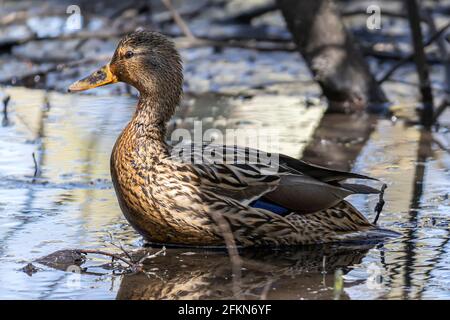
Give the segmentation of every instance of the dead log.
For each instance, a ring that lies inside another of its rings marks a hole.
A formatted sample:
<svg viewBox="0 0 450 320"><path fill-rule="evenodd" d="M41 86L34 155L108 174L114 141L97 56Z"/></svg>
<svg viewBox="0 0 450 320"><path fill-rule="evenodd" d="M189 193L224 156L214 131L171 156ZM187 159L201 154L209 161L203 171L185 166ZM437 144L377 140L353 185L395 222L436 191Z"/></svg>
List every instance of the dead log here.
<svg viewBox="0 0 450 320"><path fill-rule="evenodd" d="M371 73L368 65L350 33L346 30L335 4L332 0L318 0L314 1L304 0L277 0L278 5L281 10L298 49L306 61L315 79L321 87L329 102L329 111L351 112L374 105L387 102L387 98Z"/></svg>

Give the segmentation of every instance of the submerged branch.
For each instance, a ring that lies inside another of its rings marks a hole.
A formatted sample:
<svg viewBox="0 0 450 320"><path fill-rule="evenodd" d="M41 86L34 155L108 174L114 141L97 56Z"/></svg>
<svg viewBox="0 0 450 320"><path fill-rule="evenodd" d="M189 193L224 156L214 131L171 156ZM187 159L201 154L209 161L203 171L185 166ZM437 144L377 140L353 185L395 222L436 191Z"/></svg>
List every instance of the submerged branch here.
<svg viewBox="0 0 450 320"><path fill-rule="evenodd" d="M146 251L145 254L136 261L136 260L132 258L132 254L128 252L124 253L127 258L120 255L105 251L92 249L75 249L74 251L80 254L91 254L107 256L124 263L128 266L128 270L132 272L139 272L144 271L144 263L146 260L154 258L160 255L165 254L167 248L163 247L162 249L154 253ZM124 252L126 251L122 248Z"/></svg>
<svg viewBox="0 0 450 320"><path fill-rule="evenodd" d="M129 266L132 267L134 266L133 262L116 254L105 251L92 249L75 249L74 251L81 254L93 254L106 256L123 262Z"/></svg>

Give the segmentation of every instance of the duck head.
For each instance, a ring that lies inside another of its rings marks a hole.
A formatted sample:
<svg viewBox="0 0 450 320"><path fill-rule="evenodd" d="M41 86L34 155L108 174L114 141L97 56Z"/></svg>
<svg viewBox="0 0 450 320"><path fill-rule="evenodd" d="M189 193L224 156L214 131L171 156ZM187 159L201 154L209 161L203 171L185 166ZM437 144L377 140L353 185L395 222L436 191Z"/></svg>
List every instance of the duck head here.
<svg viewBox="0 0 450 320"><path fill-rule="evenodd" d="M160 33L148 31L137 31L127 35L121 39L110 62L88 76L72 84L68 89L69 92L76 92L85 90L118 82L124 82L136 88L140 94L140 104L145 102L154 105L162 105L175 108L178 104L182 93L182 86L183 78L181 58L172 41ZM173 110L167 110L169 114Z"/></svg>

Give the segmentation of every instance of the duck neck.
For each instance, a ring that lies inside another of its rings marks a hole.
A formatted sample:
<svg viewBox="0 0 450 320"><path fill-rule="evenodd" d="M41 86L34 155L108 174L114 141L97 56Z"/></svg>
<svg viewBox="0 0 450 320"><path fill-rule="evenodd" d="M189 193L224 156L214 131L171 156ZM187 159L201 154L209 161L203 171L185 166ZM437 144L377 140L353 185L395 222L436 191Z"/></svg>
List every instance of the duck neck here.
<svg viewBox="0 0 450 320"><path fill-rule="evenodd" d="M161 99L159 98L155 99L153 95L141 94L136 109L132 122L135 131L138 137L144 137L151 140L165 144L166 132L167 132L166 125L175 111L176 104L175 104L169 99Z"/></svg>

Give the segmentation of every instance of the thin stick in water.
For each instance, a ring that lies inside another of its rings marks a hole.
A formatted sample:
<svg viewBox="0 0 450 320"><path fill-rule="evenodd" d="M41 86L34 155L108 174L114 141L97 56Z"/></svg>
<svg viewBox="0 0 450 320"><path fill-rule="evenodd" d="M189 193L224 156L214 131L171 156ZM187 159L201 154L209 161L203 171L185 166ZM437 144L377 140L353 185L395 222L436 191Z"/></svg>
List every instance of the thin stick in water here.
<svg viewBox="0 0 450 320"><path fill-rule="evenodd" d="M388 185L384 184L383 185L381 188L381 190L379 196L379 200L375 207L374 211L376 212L376 216L373 222L373 224L377 224L377 222L381 213L385 203L384 198L384 193L387 186Z"/></svg>
<svg viewBox="0 0 450 320"><path fill-rule="evenodd" d="M35 179L38 175L39 171L39 166L37 161L36 158L35 152L33 152L32 155L33 160L34 164L34 172L33 176Z"/></svg>
<svg viewBox="0 0 450 320"><path fill-rule="evenodd" d="M10 97L11 96L7 95L3 98L3 115L2 124L3 126L7 126L9 124L8 113L8 107L10 99Z"/></svg>

